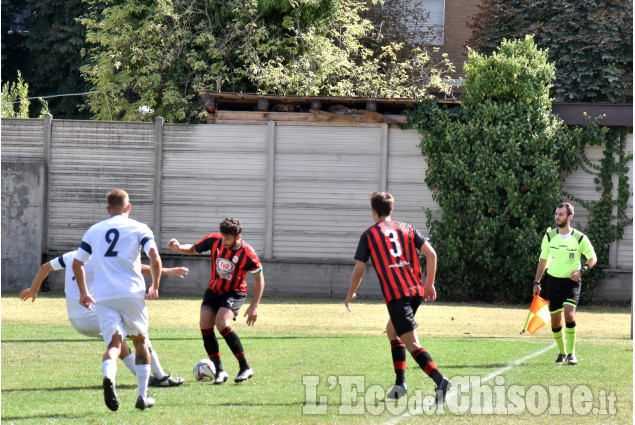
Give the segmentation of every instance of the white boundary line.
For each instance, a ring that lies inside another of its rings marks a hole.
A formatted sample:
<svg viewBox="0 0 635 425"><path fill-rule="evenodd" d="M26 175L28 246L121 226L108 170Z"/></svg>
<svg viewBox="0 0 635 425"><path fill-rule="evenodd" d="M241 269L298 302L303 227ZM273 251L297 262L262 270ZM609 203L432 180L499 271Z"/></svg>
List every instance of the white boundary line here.
<svg viewBox="0 0 635 425"><path fill-rule="evenodd" d="M504 367L497 370L482 378L480 382L484 383L502 374L532 358L540 355L557 346L555 342L544 348L517 360ZM422 407L410 412L405 412L401 415L383 423L383 425L394 425L406 418L424 412ZM448 396L448 399L456 394L451 392ZM469 389L471 387L471 383Z"/></svg>

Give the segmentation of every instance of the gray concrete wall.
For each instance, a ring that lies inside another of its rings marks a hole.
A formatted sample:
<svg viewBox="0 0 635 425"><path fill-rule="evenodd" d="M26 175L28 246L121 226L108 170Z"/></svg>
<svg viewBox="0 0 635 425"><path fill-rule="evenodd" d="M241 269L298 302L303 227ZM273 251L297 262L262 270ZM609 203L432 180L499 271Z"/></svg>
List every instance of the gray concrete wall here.
<svg viewBox="0 0 635 425"><path fill-rule="evenodd" d="M332 297L343 301L347 293L351 276L354 266L354 261L337 263L327 262L317 263L285 261L262 261L266 286L264 296L323 297ZM210 277L210 262L208 256L192 256L162 255L163 267L189 267L189 274L185 278L163 277L161 281L160 294L185 294L202 295L208 285ZM381 293L378 280L374 268L370 265L366 270L362 283L357 293L360 298L381 299ZM46 280L52 291L62 291L64 286L64 272L52 272ZM253 278L247 277L249 294L253 289ZM145 280L149 286L151 282L149 277ZM48 256L45 261L55 258Z"/></svg>
<svg viewBox="0 0 635 425"><path fill-rule="evenodd" d="M608 276L604 278L600 281L593 297L593 303L622 302L632 300L633 288L633 272L616 269L607 271Z"/></svg>
<svg viewBox="0 0 635 425"><path fill-rule="evenodd" d="M264 297L325 297L343 301L347 293L351 275L354 267L354 261L346 262L322 262L262 260L266 285ZM207 287L210 276L209 256L194 256L162 255L163 267L189 267L189 274L183 279L164 277L161 281L160 294L180 295L178 294L202 295ZM624 302L632 298L632 273L613 269L612 275L600 281L594 297L594 303ZM357 292L360 299L382 299L378 280L374 268L368 265L361 285ZM49 275L47 282L52 291L62 291L64 286L64 272L54 272ZM250 295L253 288L253 279L248 277L248 288ZM31 282L30 278L24 281L23 287L28 287ZM45 256L44 261L48 261L55 256ZM151 285L151 280L146 277L147 284Z"/></svg>
<svg viewBox="0 0 635 425"><path fill-rule="evenodd" d="M171 237L191 242L215 228L222 217L236 214L244 220L246 238L259 253L264 264L268 295L340 297L346 292L353 266L352 255L360 234L369 224L367 194L382 187L400 199L397 220L408 222L426 232L423 207L433 208L432 194L425 185L425 163L416 148L418 136L415 132L383 128L324 128L288 126L187 125L54 120L50 117L44 120L2 119L2 290L18 290L29 285L44 255L51 257L75 248L87 227L104 218L104 194L113 187L126 187L133 196L133 218L149 224L160 242L166 263L187 265L192 271L186 279L164 278L162 293L201 294L209 278L208 257L177 257L164 247ZM629 301L632 295L632 225L627 228L624 238L612 245L611 266L619 272L604 279L596 292L596 302ZM257 153L240 172L255 167L264 172L232 186L218 180L227 169L234 170L234 157L243 162L243 152ZM566 191L582 199L595 199L596 194L592 177L581 171L568 177ZM347 161L325 174L318 164L338 165L341 159L362 158L358 153L373 136L376 140L374 154L355 166ZM381 297L374 270L369 268L359 293L360 297ZM214 169L208 163L213 163L220 174L199 176L195 182L189 175L192 169ZM595 164L603 156L600 147L587 147L585 155ZM63 290L63 278L54 273L49 280L53 290ZM584 208L576 208L576 218L582 229L585 222ZM324 208L329 210L329 235L325 239ZM370 178L352 183L359 168ZM632 150L632 132L625 141ZM238 153L224 151L229 143ZM135 162L122 165L121 156ZM632 198L626 213L632 218ZM340 134L339 138L330 137L328 131ZM316 157L321 163L306 158Z"/></svg>
<svg viewBox="0 0 635 425"><path fill-rule="evenodd" d="M41 263L43 248L43 220L45 207L44 202L45 166L43 162L3 162L1 168L2 208L1 213L2 227L1 270L2 290L17 290L29 286Z"/></svg>

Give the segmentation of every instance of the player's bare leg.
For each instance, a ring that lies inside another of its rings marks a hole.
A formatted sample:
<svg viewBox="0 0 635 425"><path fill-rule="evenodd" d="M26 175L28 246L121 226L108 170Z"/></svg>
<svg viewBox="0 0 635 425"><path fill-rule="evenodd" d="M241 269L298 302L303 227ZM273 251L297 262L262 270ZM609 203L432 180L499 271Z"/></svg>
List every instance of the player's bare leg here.
<svg viewBox="0 0 635 425"><path fill-rule="evenodd" d="M141 410L153 407L155 403L154 399L147 396L148 380L151 372L150 363L150 353L147 345L145 336L142 334L131 336L131 338L135 347L136 360L136 364L135 368L136 372L138 389L138 398L135 407Z"/></svg>

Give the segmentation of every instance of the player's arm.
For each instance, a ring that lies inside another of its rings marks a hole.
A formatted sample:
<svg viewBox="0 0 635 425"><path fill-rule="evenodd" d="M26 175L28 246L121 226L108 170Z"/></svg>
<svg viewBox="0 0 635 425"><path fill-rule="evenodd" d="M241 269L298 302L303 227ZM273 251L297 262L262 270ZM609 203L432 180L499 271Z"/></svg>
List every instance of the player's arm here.
<svg viewBox="0 0 635 425"><path fill-rule="evenodd" d="M173 238L168 243L168 248L175 252L187 255L193 255L197 253L195 249L194 244L187 244L181 245L177 240Z"/></svg>
<svg viewBox="0 0 635 425"><path fill-rule="evenodd" d="M539 261L536 272L534 281L533 290L533 295L539 295L541 290L541 287L540 282L546 268L547 267L548 259L546 259L540 258Z"/></svg>
<svg viewBox="0 0 635 425"><path fill-rule="evenodd" d="M264 290L265 284L264 276L261 270L258 274L253 275L255 284L251 303L250 304L243 317L247 316L247 325L254 325L257 319L258 313L257 309L262 296Z"/></svg>
<svg viewBox="0 0 635 425"><path fill-rule="evenodd" d="M73 271L80 293L80 304L87 308L87 309L92 310L92 306L95 302L91 295L87 291L86 281L84 267L84 263L76 258L75 258L72 265Z"/></svg>
<svg viewBox="0 0 635 425"><path fill-rule="evenodd" d="M159 287L161 275L162 267L162 262L156 246L154 245L147 254L150 259L150 270L152 278L152 287L148 290L147 298L152 300L158 298L159 294Z"/></svg>
<svg viewBox="0 0 635 425"><path fill-rule="evenodd" d="M360 285L365 271L366 263L358 260L357 259L355 267L352 274L348 293L345 301L345 305L348 311L352 311L350 305L351 301L356 298L356 290Z"/></svg>
<svg viewBox="0 0 635 425"><path fill-rule="evenodd" d="M50 272L54 270L49 261L41 266L34 278L31 287L20 292L19 296L21 300L25 301L30 298L32 298L32 302L34 302L37 296L37 294L44 280L46 279Z"/></svg>
<svg viewBox="0 0 635 425"><path fill-rule="evenodd" d="M189 273L189 269L186 267L176 267L172 268L161 268L161 275L166 276L173 276L183 278ZM142 264L141 267L142 274L146 276L151 276L151 267L148 265Z"/></svg>
<svg viewBox="0 0 635 425"><path fill-rule="evenodd" d="M435 281L437 266L437 255L434 249L427 240L420 248L420 252L425 256L426 260L426 283L424 288L425 294L424 300L428 301L436 301L436 290L434 285Z"/></svg>
<svg viewBox="0 0 635 425"><path fill-rule="evenodd" d="M587 272L596 265L597 261L597 257L594 255L589 259L588 259L586 263L580 270L576 270L571 273L570 278L572 280L576 282L581 278L583 274Z"/></svg>

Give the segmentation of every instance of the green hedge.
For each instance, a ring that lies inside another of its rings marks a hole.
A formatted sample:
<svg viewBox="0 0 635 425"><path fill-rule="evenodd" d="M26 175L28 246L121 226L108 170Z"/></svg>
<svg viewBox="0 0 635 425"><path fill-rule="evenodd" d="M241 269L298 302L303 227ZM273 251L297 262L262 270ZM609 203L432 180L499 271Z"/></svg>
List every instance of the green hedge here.
<svg viewBox="0 0 635 425"><path fill-rule="evenodd" d="M504 41L492 55L482 55L470 50L465 68L466 79L463 103L457 107L438 105L434 99L421 103L407 115L409 125L419 130L422 136L420 147L428 162L426 182L440 208L440 215L433 211L427 211L431 241L439 255L437 281L440 298L447 300L479 300L497 302L515 302L529 299L538 259L541 240L547 227L552 225L556 205L566 199L562 184L567 173L576 169L580 162L577 150L586 144L598 144L604 140L606 131L595 124L569 129L560 118L552 114L549 92L555 73L554 66L548 62L546 52L537 48L530 36L521 41ZM585 285L585 291L593 290L594 285Z"/></svg>

